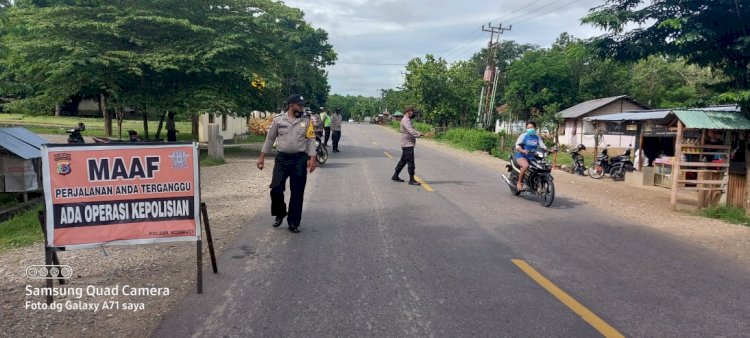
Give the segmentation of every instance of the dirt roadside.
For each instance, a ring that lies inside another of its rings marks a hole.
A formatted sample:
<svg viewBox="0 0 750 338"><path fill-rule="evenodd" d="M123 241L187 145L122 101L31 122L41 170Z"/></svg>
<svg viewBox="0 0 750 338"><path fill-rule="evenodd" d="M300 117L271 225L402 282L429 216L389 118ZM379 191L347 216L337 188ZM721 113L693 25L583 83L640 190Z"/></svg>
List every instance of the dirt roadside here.
<svg viewBox="0 0 750 338"><path fill-rule="evenodd" d="M750 265L750 227L728 223L695 215L696 207L681 203L678 211L672 211L670 205L670 190L657 187L636 187L620 182L614 182L608 177L597 180L557 170L553 172L557 195L574 200L577 203L602 209L609 213L622 217L638 225L654 229L687 242L693 243L709 250ZM494 157L484 152L469 152L429 139L421 139L421 145L453 154L457 159L484 166L504 173L506 161ZM679 201L690 203L689 199ZM425 180L429 183L429 177L424 177ZM497 193L508 193L508 191L501 191Z"/></svg>
<svg viewBox="0 0 750 338"><path fill-rule="evenodd" d="M44 287L43 281L30 280L25 275L25 267L34 264L44 264L43 244L3 252L0 257L0 336L17 337L43 336L48 337L147 336L171 308L183 299L188 292L195 292L195 243L188 242L122 247L111 247L104 250L81 250L60 253L60 263L70 265L74 273L66 288L82 288L85 292L80 300L77 295L56 297L56 302L75 304L79 301L100 304L106 301L120 301L120 310L57 310L33 310L25 308L27 303L44 303L44 296L27 296L26 286ZM258 171L255 167L259 146L255 145L245 153L228 156L226 165L201 168L202 199L207 205L217 253L221 253L233 240L236 232L262 207L267 203L271 170ZM121 294L125 285L135 288L167 288L169 294L160 296L126 296ZM101 288L119 287L119 296L102 296L93 298L86 295L86 288L91 285ZM204 274L210 273L207 245L204 243ZM143 309L138 311L124 309L125 303L143 303ZM266 166L271 169L274 161L269 158Z"/></svg>

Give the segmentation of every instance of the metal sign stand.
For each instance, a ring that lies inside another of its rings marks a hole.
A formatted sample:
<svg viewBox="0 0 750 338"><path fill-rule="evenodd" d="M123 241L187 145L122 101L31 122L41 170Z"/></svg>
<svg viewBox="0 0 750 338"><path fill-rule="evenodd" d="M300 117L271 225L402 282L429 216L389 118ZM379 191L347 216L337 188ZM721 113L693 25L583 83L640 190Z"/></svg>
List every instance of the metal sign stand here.
<svg viewBox="0 0 750 338"><path fill-rule="evenodd" d="M45 221L45 211L40 211L38 217L44 237L45 249L45 265L48 267L57 267L60 272L60 262L57 253L59 251L66 251L65 247L51 247L47 245L47 235ZM214 273L218 273L218 270L213 241L207 212L207 207L205 203L201 203L200 210L207 239L210 257L212 265L212 269ZM197 274L196 278L197 286L197 293L202 295L203 289L202 249L202 240L197 240ZM47 269L46 282L46 287L50 289L54 287L54 279L50 274L50 269ZM53 296L50 292L46 297L46 303L50 304L54 301ZM60 274L58 279L59 285L65 285L65 280Z"/></svg>
<svg viewBox="0 0 750 338"><path fill-rule="evenodd" d="M60 272L60 263L57 254L58 251L65 251L65 247L51 247L47 246L47 235L45 223L45 211L39 211L38 215L38 219L40 223L42 230L44 239L45 247L45 265L50 266L56 266ZM53 288L54 284L54 279L50 274L50 269L47 269L47 275L45 276L46 286L49 289ZM49 306L53 301L53 296L50 292L46 297L46 302ZM65 281L60 274L58 281L60 285L64 285Z"/></svg>

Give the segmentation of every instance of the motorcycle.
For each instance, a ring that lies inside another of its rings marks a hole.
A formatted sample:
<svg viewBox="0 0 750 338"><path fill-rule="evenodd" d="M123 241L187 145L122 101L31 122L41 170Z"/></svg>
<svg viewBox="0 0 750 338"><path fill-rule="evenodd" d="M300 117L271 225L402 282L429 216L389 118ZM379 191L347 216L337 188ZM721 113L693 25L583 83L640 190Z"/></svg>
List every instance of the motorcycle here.
<svg viewBox="0 0 750 338"><path fill-rule="evenodd" d="M549 207L553 202L555 195L555 189L552 174L551 176L552 167L551 163L547 160L547 151L543 149L539 149L529 160L529 167L523 179L524 189L519 191L516 184L520 173L520 169L513 155L510 156L510 163L506 166L509 173L509 177L504 174L502 176L508 185L512 194L517 196L526 191L536 194L542 206Z"/></svg>
<svg viewBox="0 0 750 338"><path fill-rule="evenodd" d="M85 124L81 122L82 123L78 123L78 124L75 128L66 130L67 133L70 134L67 139L67 143L71 144L72 143L85 143L85 142L81 133L81 132L85 130Z"/></svg>
<svg viewBox="0 0 750 338"><path fill-rule="evenodd" d="M626 172L630 172L634 171L634 163L630 160L631 149L632 145L629 145L624 154L621 155L614 159L612 159L609 172L610 176L616 181L621 181L625 179Z"/></svg>
<svg viewBox="0 0 750 338"><path fill-rule="evenodd" d="M634 170L634 165L630 158L632 144L631 146L630 144L625 153L614 158L609 157L608 152L609 144L607 144L599 156L597 156L596 162L589 170L589 176L595 179L601 179L605 174L609 174L615 181L624 180L625 174L626 172Z"/></svg>
<svg viewBox="0 0 750 338"><path fill-rule="evenodd" d="M325 164L328 158L328 150L323 145L320 136L316 134L315 138L316 140L316 160L318 164Z"/></svg>
<svg viewBox="0 0 750 338"><path fill-rule="evenodd" d="M608 149L610 145L609 144L604 147L599 155L597 155L594 165L588 169L588 173L591 178L598 179L602 178L605 174L609 172L611 168L610 165L610 161L608 153Z"/></svg>
<svg viewBox="0 0 750 338"><path fill-rule="evenodd" d="M587 149L583 144L579 144L575 149L570 152L571 156L573 160L573 173L578 175L585 176L586 174L586 170L584 162L584 156L579 152Z"/></svg>

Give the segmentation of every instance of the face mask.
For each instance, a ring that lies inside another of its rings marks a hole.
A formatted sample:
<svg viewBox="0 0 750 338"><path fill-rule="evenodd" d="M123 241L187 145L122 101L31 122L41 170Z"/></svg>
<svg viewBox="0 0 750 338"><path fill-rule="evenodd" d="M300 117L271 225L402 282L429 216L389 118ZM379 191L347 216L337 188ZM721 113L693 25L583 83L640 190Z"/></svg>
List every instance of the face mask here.
<svg viewBox="0 0 750 338"><path fill-rule="evenodd" d="M299 111L295 111L294 114L294 116L298 118L302 116L303 114L303 112Z"/></svg>
<svg viewBox="0 0 750 338"><path fill-rule="evenodd" d="M535 129L531 128L532 129L527 129L526 134L527 132L527 135L531 136L536 134Z"/></svg>

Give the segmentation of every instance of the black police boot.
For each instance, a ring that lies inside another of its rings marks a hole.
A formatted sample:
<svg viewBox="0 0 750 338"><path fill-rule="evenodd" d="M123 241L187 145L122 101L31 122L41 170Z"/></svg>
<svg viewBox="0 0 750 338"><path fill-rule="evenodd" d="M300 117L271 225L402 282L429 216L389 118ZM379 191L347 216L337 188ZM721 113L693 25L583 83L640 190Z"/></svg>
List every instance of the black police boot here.
<svg viewBox="0 0 750 338"><path fill-rule="evenodd" d="M300 232L299 225L294 224L290 224L289 227L288 226L290 232L294 233L298 233Z"/></svg>
<svg viewBox="0 0 750 338"><path fill-rule="evenodd" d="M399 177L397 173L393 173L395 174L391 177L391 180L398 182L404 182L404 180Z"/></svg>
<svg viewBox="0 0 750 338"><path fill-rule="evenodd" d="M410 185L420 185L422 184L414 179L414 175L410 175L410 179L408 183Z"/></svg>
<svg viewBox="0 0 750 338"><path fill-rule="evenodd" d="M279 227L283 221L284 217L280 217L278 215L275 219L274 224L273 222L273 227Z"/></svg>

